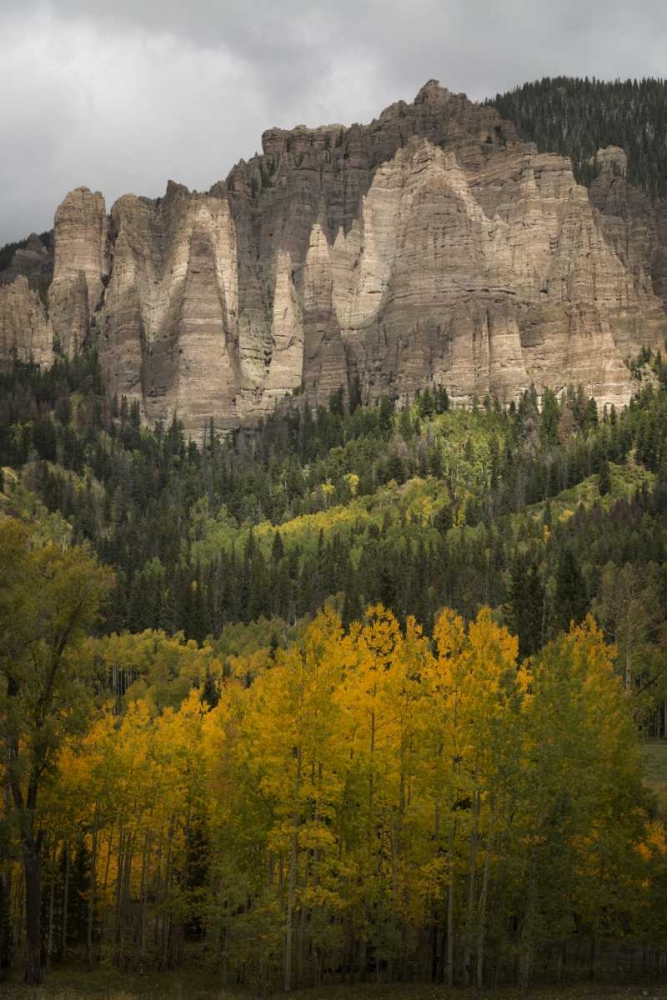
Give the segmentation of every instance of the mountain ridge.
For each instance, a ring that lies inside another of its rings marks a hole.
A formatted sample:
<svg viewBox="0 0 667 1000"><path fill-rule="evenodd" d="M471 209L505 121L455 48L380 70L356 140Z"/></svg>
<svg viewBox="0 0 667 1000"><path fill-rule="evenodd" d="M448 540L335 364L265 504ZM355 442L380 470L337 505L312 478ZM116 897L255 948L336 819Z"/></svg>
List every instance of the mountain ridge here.
<svg viewBox="0 0 667 1000"><path fill-rule="evenodd" d="M0 287L0 359L23 358L50 364L50 340L69 357L87 343L96 347L110 392L138 401L145 421L170 420L176 413L194 437L212 422L221 429L257 422L288 395L305 393L311 405L326 405L331 393L357 385L366 403L387 395L406 403L424 387L444 384L456 404L489 392L507 404L533 384L562 391L568 383L579 383L601 402L621 405L629 400L633 384L626 361L642 347L659 348L666 332L663 231L648 199L602 163L589 191L576 184L569 161L520 139L514 126L488 105L476 104L430 80L411 103L395 102L369 125L266 130L261 154L234 166L226 178L201 195L171 181L161 200L123 195L107 214L102 195L81 187L68 195L55 214L53 281L48 291L48 315L25 274Z"/></svg>

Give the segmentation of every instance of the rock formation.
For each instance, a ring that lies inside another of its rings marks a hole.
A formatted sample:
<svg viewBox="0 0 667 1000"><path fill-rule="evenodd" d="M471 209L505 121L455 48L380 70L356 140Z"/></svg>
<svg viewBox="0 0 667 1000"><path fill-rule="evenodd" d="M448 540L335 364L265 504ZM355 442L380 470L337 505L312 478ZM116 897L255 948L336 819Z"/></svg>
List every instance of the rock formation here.
<svg viewBox="0 0 667 1000"><path fill-rule="evenodd" d="M642 192L626 182L626 155L616 147L609 147L597 154L598 173L588 189L590 201L600 214L598 220L607 242L631 274L637 286L651 289L667 311L667 201L652 201Z"/></svg>
<svg viewBox="0 0 667 1000"><path fill-rule="evenodd" d="M597 154L598 177L589 191L575 183L569 161L519 141L515 129L490 107L476 105L430 81L411 104L396 103L368 126L273 129L263 135L263 155L240 163L205 195L170 182L164 199L120 198L107 220L102 196L80 188L68 195L55 216L55 272L49 295L50 326L61 349L71 355L87 340L96 344L110 390L139 401L146 421L179 417L195 436L213 420L220 429L255 421L287 394L304 391L312 404L326 404L332 392L358 379L365 401L387 394L405 401L426 385L441 384L461 403L491 391L506 403L532 384L558 390L578 382L604 402L625 403L633 389L626 361L643 346L661 346L665 333L667 213L661 214L624 180L624 152L613 147Z"/></svg>
<svg viewBox="0 0 667 1000"><path fill-rule="evenodd" d="M30 362L41 365L49 366L53 360L53 334L44 312L38 293L31 289L25 275L19 275L10 283L0 285L0 368L10 364L15 360L24 363Z"/></svg>
<svg viewBox="0 0 667 1000"><path fill-rule="evenodd" d="M99 192L93 193L82 187L69 193L56 212L54 223L55 260L53 280L49 292L49 311L55 338L62 351L69 356L77 352L88 337L92 315L101 302L105 279L108 275L108 227L104 199Z"/></svg>
<svg viewBox="0 0 667 1000"><path fill-rule="evenodd" d="M0 271L0 286L11 283L19 276L24 276L34 286L41 286L48 287L53 276L53 252L44 245L38 235L34 233L28 237L25 247L20 247L15 250L9 267Z"/></svg>

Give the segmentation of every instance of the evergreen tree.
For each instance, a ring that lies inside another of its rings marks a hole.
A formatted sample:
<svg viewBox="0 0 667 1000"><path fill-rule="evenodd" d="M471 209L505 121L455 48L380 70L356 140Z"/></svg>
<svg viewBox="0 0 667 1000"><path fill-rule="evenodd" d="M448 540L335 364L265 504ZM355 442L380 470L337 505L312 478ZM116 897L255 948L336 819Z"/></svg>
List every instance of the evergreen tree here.
<svg viewBox="0 0 667 1000"><path fill-rule="evenodd" d="M601 462L598 478L598 488L601 496L605 496L611 493L612 488L611 477L609 462L606 459Z"/></svg>
<svg viewBox="0 0 667 1000"><path fill-rule="evenodd" d="M585 582L578 561L570 547L565 547L562 552L559 559L556 573L553 612L554 626L556 630L565 631L569 630L571 623L580 623L586 615L589 605Z"/></svg>
<svg viewBox="0 0 667 1000"><path fill-rule="evenodd" d="M512 565L507 614L511 630L519 639L519 654L521 658L532 656L544 646L546 594L536 563L523 556L518 556Z"/></svg>

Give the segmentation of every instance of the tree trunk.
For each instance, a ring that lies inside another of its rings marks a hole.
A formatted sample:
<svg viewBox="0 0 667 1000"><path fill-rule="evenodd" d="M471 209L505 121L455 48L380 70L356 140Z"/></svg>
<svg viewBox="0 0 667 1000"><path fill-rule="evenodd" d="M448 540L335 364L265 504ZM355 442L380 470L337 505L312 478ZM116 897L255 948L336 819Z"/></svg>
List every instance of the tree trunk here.
<svg viewBox="0 0 667 1000"><path fill-rule="evenodd" d="M625 681L625 688L628 693L631 691L632 683L632 654L630 641L628 641L626 645Z"/></svg>
<svg viewBox="0 0 667 1000"><path fill-rule="evenodd" d="M123 914L122 903L124 878L125 850L125 836L122 827L119 834L116 885L115 916L115 943L114 962L116 967L120 968L120 959L122 928L122 918Z"/></svg>
<svg viewBox="0 0 667 1000"><path fill-rule="evenodd" d="M130 898L130 888L133 863L133 835L130 835L128 839L121 891L120 934L118 957L118 967L125 971L126 967L126 957L125 953L126 943L126 936L125 931L128 921Z"/></svg>
<svg viewBox="0 0 667 1000"><path fill-rule="evenodd" d="M31 834L24 834L23 855L25 878L26 906L26 927L27 937L25 982L29 985L40 985L43 978L41 960L41 876L39 852Z"/></svg>
<svg viewBox="0 0 667 1000"><path fill-rule="evenodd" d="M147 926L146 922L147 902L146 877L150 854L150 832L145 835L142 857L140 883L140 915L139 938L139 975L143 976L145 974L146 952L146 934Z"/></svg>
<svg viewBox="0 0 667 1000"><path fill-rule="evenodd" d="M529 985L532 971L533 951L533 938L536 916L537 898L537 874L536 870L537 858L532 858L526 897L526 905L521 933L518 972L520 989L527 989Z"/></svg>
<svg viewBox="0 0 667 1000"><path fill-rule="evenodd" d="M465 942L465 946L463 959L464 985L469 987L471 979L471 968L475 895L476 873L478 842L478 823L480 807L480 791L476 790L473 796L473 806L472 825L470 841L469 874Z"/></svg>
<svg viewBox="0 0 667 1000"><path fill-rule="evenodd" d="M12 952L12 936L11 903L12 890L11 881L11 870L0 873L0 982L5 970L11 968Z"/></svg>
<svg viewBox="0 0 667 1000"><path fill-rule="evenodd" d="M567 938L563 938L559 948L557 964L556 983L560 986L566 964L567 956Z"/></svg>
<svg viewBox="0 0 667 1000"><path fill-rule="evenodd" d="M164 898L167 905L163 919L161 948L160 971L164 972L168 969L171 940L172 919L169 908L171 901L170 897L173 874L173 841L176 824L176 815L172 814L168 833L164 888Z"/></svg>
<svg viewBox="0 0 667 1000"><path fill-rule="evenodd" d="M56 861L56 853L54 847L53 856L52 869L50 882L47 943L45 960L46 970L50 970L51 957L53 950L54 924L55 885L56 877L55 869Z"/></svg>
<svg viewBox="0 0 667 1000"><path fill-rule="evenodd" d="M12 867L8 867L0 873L0 982L5 970L11 967L12 961L13 941L11 911L12 885ZM5 776L3 792L5 815L9 816L12 803L12 793L9 780L9 766L12 759L11 744L8 740L5 750L4 770Z"/></svg>
<svg viewBox="0 0 667 1000"><path fill-rule="evenodd" d="M86 965L88 970L92 971L93 961L92 949L93 943L93 934L94 916L96 904L96 875L98 844L99 810L99 802L97 802L95 808L89 882L86 933Z"/></svg>
<svg viewBox="0 0 667 1000"><path fill-rule="evenodd" d="M63 909L61 933L60 954L60 959L63 963L66 958L69 894L70 862L70 852L69 843L65 847L65 876L63 892Z"/></svg>
<svg viewBox="0 0 667 1000"><path fill-rule="evenodd" d="M297 753L296 775L295 775L290 854L290 865L289 869L285 932L285 948L284 985L285 991L289 991L291 987L292 955L293 943L293 915L296 884L297 850L299 811L299 799L301 776L301 753L300 748Z"/></svg>
<svg viewBox="0 0 667 1000"><path fill-rule="evenodd" d="M486 925L486 912L488 897L488 891L490 859L493 841L495 812L494 803L491 801L489 820L489 826L485 851L483 875L479 903L477 952L476 973L476 985L478 989L482 989L483 981L484 949Z"/></svg>
<svg viewBox="0 0 667 1000"><path fill-rule="evenodd" d="M26 967L25 982L29 985L40 985L43 977L41 962L41 882L40 835L35 838L33 825L35 812L37 807L39 771L33 769L28 783L27 794L25 798L17 775L14 770L14 764L19 758L18 741L11 741L8 745L8 773L12 802L18 814L21 839L25 884L26 944ZM10 697L17 694L17 690L10 683L8 693Z"/></svg>
<svg viewBox="0 0 667 1000"><path fill-rule="evenodd" d="M446 983L449 988L453 987L454 977L454 863L455 829L452 825L449 840L449 878L447 904L447 929L446 952Z"/></svg>

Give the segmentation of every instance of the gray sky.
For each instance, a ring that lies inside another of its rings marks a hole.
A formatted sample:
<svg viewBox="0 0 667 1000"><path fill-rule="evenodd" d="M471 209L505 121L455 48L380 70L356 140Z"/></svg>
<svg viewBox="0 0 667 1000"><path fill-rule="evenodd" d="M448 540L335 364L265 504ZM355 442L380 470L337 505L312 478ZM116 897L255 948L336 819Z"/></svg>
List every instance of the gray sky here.
<svg viewBox="0 0 667 1000"><path fill-rule="evenodd" d="M170 177L201 191L225 175L234 162L259 150L261 133L266 127L370 120L395 99L410 100L429 77L477 99L544 75L667 76L667 2L659 0L499 0L201 0L0 0L0 244L51 227L54 209L68 190L82 184L104 192L108 208L122 192L161 195Z"/></svg>

